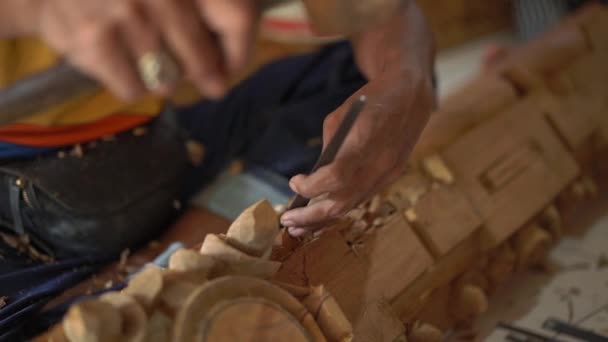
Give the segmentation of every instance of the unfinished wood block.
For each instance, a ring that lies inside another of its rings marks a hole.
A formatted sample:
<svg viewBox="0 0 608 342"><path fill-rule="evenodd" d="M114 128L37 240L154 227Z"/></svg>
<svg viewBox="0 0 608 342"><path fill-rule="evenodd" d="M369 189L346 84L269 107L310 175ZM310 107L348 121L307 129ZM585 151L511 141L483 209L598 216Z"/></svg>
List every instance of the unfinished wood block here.
<svg viewBox="0 0 608 342"><path fill-rule="evenodd" d="M224 235L207 234L201 248L200 253L204 255L210 256L224 263L214 270L217 275L225 275L229 274L240 275L246 275L264 278L270 278L275 274L281 265L281 263L267 260L260 258L251 256L243 252L230 244Z"/></svg>
<svg viewBox="0 0 608 342"><path fill-rule="evenodd" d="M270 249L276 236L279 232L279 218L276 212L270 203L266 199L256 203L243 211L231 225L228 230L226 235L232 244L248 254L253 256L260 257Z"/></svg>
<svg viewBox="0 0 608 342"><path fill-rule="evenodd" d="M406 218L419 236L432 253L435 258L441 257L463 241L476 229L480 227L482 222L469 200L463 193L456 191L450 187L440 187L431 191L421 198L414 207L409 209L404 213Z"/></svg>
<svg viewBox="0 0 608 342"><path fill-rule="evenodd" d="M161 269L155 266L148 265L138 274L134 278L130 280L128 286L122 291L127 295L131 296L141 303L146 310L150 310L158 298L163 288L163 274Z"/></svg>
<svg viewBox="0 0 608 342"><path fill-rule="evenodd" d="M127 295L116 292L110 292L103 295L99 298L100 301L108 303L118 310L121 318L121 322L120 337L121 341L130 342L142 342L146 341L146 333L147 317L146 313L139 303L133 298Z"/></svg>
<svg viewBox="0 0 608 342"><path fill-rule="evenodd" d="M352 341L353 337L353 328L352 326L335 300L327 290L322 286L318 286L312 288L310 293L302 302L313 315L323 334L329 341Z"/></svg>
<svg viewBox="0 0 608 342"><path fill-rule="evenodd" d="M443 334L438 328L430 324L426 323L416 322L410 329L408 336L408 342L439 342L442 340Z"/></svg>
<svg viewBox="0 0 608 342"><path fill-rule="evenodd" d="M488 305L488 299L484 290L477 286L473 285L465 285L463 286L459 286L454 289L452 300L450 306L452 312L455 318L459 321L467 321L487 311Z"/></svg>
<svg viewBox="0 0 608 342"><path fill-rule="evenodd" d="M517 257L517 268L522 269L529 266L539 265L543 262L551 246L552 239L548 232L544 230L536 224L531 224L518 231L513 238L513 244Z"/></svg>
<svg viewBox="0 0 608 342"><path fill-rule="evenodd" d="M112 342L120 339L122 322L120 311L111 304L106 302L95 299L86 299L71 306L63 320L63 327L65 335L70 342Z"/></svg>
<svg viewBox="0 0 608 342"><path fill-rule="evenodd" d="M176 271L195 271L201 273L201 276L207 276L213 268L215 264L215 260L208 255L204 255L196 251L182 248L175 251L171 256L169 260L169 269Z"/></svg>
<svg viewBox="0 0 608 342"><path fill-rule="evenodd" d="M263 280L247 277L222 277L211 281L201 286L191 294L176 316L173 337L173 341L184 341L199 340L204 336L206 341L242 340L255 336L261 340L318 341L326 341L312 316L304 306L287 292Z"/></svg>
<svg viewBox="0 0 608 342"><path fill-rule="evenodd" d="M575 178L579 171L578 166L544 118L534 101L527 98L499 115L485 122L459 139L441 153L446 162L450 165L458 180L454 185L455 189L467 194L484 222L484 229L488 234L490 247L498 245L539 212Z"/></svg>

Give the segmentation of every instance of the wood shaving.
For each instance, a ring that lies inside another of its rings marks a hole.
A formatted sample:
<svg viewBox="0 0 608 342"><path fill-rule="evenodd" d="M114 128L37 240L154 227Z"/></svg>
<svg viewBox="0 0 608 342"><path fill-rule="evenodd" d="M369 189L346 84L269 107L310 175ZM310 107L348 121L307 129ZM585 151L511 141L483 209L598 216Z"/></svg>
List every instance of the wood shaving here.
<svg viewBox="0 0 608 342"><path fill-rule="evenodd" d="M236 160L232 161L228 168L228 174L231 175L236 175L242 173L244 169L245 163L244 165L244 161L240 160Z"/></svg>
<svg viewBox="0 0 608 342"><path fill-rule="evenodd" d="M9 298L5 296L0 296L0 308L4 308L2 307L6 306L6 300Z"/></svg>
<svg viewBox="0 0 608 342"><path fill-rule="evenodd" d="M127 268L128 256L129 258L130 253L130 249L126 248L128 249L125 249L121 252L117 269L122 272L125 272Z"/></svg>
<svg viewBox="0 0 608 342"><path fill-rule="evenodd" d="M176 210L180 210L182 207L181 201L180 201L176 199L173 202L173 208Z"/></svg>
<svg viewBox="0 0 608 342"><path fill-rule="evenodd" d="M307 140L306 145L309 147L315 147L322 146L323 142L322 137L314 137Z"/></svg>
<svg viewBox="0 0 608 342"><path fill-rule="evenodd" d="M137 127L132 130L133 137L134 136L139 137L147 134L148 132L148 128L146 127Z"/></svg>
<svg viewBox="0 0 608 342"><path fill-rule="evenodd" d="M50 263L54 261L52 257L45 254L40 251L33 246L31 244L29 236L26 234L19 236L4 233L0 232L0 238L10 247L14 249L19 253L28 255L32 260L39 261L43 263Z"/></svg>
<svg viewBox="0 0 608 342"><path fill-rule="evenodd" d="M194 166L201 166L206 156L206 150L205 146L201 143L197 141L193 140L188 140L185 144L186 149L190 163Z"/></svg>
<svg viewBox="0 0 608 342"><path fill-rule="evenodd" d="M70 155L75 157L77 158L81 158L84 156L84 152L82 146L79 144L74 145L74 146L70 152Z"/></svg>

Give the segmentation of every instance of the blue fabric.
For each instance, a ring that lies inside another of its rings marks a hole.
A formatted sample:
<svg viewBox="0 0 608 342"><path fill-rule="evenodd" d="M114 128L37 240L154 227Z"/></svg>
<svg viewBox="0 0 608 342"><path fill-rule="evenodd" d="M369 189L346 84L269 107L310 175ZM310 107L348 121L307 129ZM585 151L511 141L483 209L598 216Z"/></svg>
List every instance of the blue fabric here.
<svg viewBox="0 0 608 342"><path fill-rule="evenodd" d="M56 148L51 148L33 147L21 145L14 144L5 142L0 142L0 159L17 158L24 158L37 156L44 153L56 150Z"/></svg>
<svg viewBox="0 0 608 342"><path fill-rule="evenodd" d="M334 110L350 95L366 82L355 66L350 45L346 42L329 46L317 53L285 59L269 65L236 87L221 101L207 101L178 111L179 121L192 137L199 140L205 145L207 152L205 162L200 168L193 168L184 196L190 196L210 180L233 158L239 156L259 171L265 169L288 178L298 172L309 172L321 150L321 146L308 146L307 140L321 136L323 121L326 115ZM14 254L6 260L0 259L0 296L9 296L8 305L0 310L0 341L18 341L37 333L60 319L68 305L63 305L50 311L39 313L40 308L52 297L73 286L96 271L109 258L101 257L61 261L51 265L28 266L30 262L18 255ZM0 241L0 253L10 255L11 251Z"/></svg>
<svg viewBox="0 0 608 342"><path fill-rule="evenodd" d="M23 327L34 314L52 298L67 289L77 284L94 273L98 267L110 259L106 257L92 257L61 261L47 265L39 265L0 275L0 295L7 297L7 305L0 309L0 341L17 341L23 338L16 338L24 332Z"/></svg>
<svg viewBox="0 0 608 342"><path fill-rule="evenodd" d="M307 142L312 138L321 138L324 118L367 82L356 67L350 43L344 42L328 46L318 53L287 58L264 67L257 73L240 84L221 101L207 101L179 111L179 119L182 126L188 131L192 138L200 141L205 145L207 153L205 162L199 169L194 169L186 184L185 197L190 196L208 182L233 158L239 157L248 164L267 169L288 178L296 174L309 172L321 151L321 146L309 146Z"/></svg>

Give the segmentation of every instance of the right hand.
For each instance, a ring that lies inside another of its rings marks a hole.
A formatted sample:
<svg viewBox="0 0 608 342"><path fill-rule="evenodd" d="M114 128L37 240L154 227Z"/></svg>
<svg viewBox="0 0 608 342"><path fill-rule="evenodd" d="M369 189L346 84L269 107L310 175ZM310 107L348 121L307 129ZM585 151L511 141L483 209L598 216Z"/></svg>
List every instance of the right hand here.
<svg viewBox="0 0 608 342"><path fill-rule="evenodd" d="M259 13L256 0L38 0L36 11L38 16L36 32L54 49L65 56L71 63L85 73L101 82L121 99L132 101L150 91L165 96L171 95L176 84L165 84L154 89L146 89L138 73L137 62L144 54L162 52L171 55L181 68L182 75L196 86L204 97L219 98L227 89L227 79L229 74L245 66L252 49L255 29Z"/></svg>

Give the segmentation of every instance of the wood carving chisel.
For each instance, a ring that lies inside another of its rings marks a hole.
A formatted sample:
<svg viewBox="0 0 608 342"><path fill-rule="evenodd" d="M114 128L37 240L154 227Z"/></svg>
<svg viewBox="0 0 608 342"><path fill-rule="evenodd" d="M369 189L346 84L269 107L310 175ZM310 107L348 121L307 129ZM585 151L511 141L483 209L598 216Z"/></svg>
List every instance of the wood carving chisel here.
<svg viewBox="0 0 608 342"><path fill-rule="evenodd" d="M362 95L352 103L348 111L344 117L337 130L313 167L310 173L312 174L320 168L333 162L336 156L343 144L357 118L363 109L367 100L365 95ZM298 194L291 200L287 206L286 211L307 206L310 201L311 200Z"/></svg>

